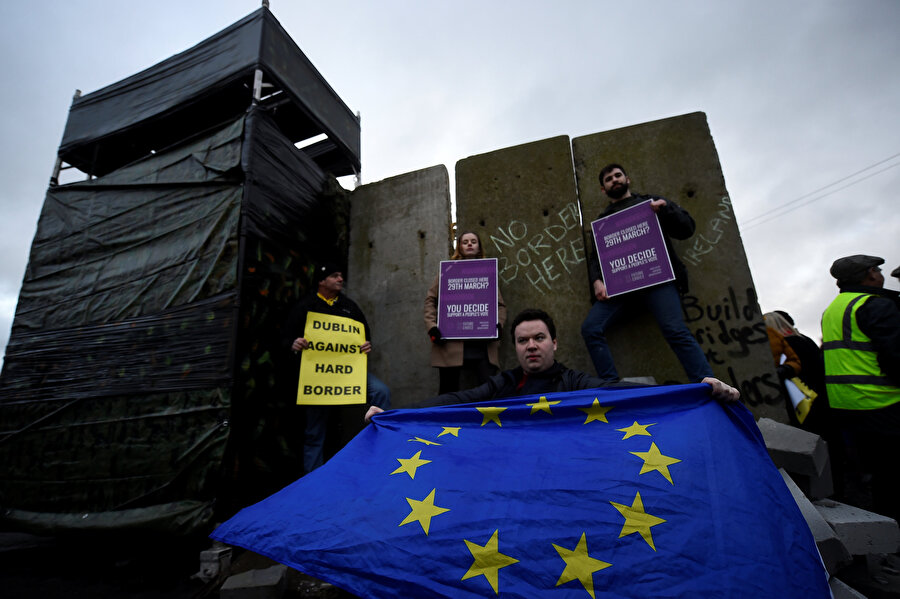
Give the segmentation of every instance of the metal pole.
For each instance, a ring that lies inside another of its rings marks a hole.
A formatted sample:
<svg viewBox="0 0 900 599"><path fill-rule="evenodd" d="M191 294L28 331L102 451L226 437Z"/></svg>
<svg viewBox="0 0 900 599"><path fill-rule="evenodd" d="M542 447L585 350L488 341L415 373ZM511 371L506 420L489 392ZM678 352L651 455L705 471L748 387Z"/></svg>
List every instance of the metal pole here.
<svg viewBox="0 0 900 599"><path fill-rule="evenodd" d="M355 174L354 183L354 189L358 187L362 184L361 171L361 165L358 172L354 167L354 176ZM356 111L356 118L360 126L360 136L362 135L361 122L361 115L360 111ZM361 142L360 144L360 154L361 152Z"/></svg>
<svg viewBox="0 0 900 599"><path fill-rule="evenodd" d="M258 104L261 99L262 94L263 80L263 73L261 69L256 69L254 73L253 93L252 104L254 105Z"/></svg>
<svg viewBox="0 0 900 599"><path fill-rule="evenodd" d="M54 187L58 185L58 181L62 166L62 159L58 154L57 156L50 180L50 187ZM81 93L82 93L80 89L76 89L73 95L72 101L73 105L77 99L81 97Z"/></svg>

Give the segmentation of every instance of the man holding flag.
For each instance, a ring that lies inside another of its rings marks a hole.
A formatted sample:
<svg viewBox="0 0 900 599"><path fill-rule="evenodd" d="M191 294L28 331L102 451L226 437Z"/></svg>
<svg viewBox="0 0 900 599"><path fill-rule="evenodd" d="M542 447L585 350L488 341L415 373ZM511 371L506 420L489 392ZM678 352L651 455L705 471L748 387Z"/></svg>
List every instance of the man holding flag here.
<svg viewBox="0 0 900 599"><path fill-rule="evenodd" d="M228 520L211 535L214 539L259 553L362 597L572 597L790 597L829 598L828 580L811 532L769 456L751 414L737 402L711 402L711 391L722 399L736 399L737 391L719 382L671 386L591 388L560 393L553 390L592 384L597 380L556 364L553 322L541 312L527 312L513 324L520 367L492 379L484 394L490 401L384 412L320 469ZM471 395L447 395L450 402L478 399ZM501 399L500 394L529 393Z"/></svg>
<svg viewBox="0 0 900 599"><path fill-rule="evenodd" d="M419 403L417 407L426 407L483 401L494 399L544 393L563 392L604 387L635 387L626 383L613 383L568 368L555 360L555 353L557 349L556 327L551 317L545 311L538 309L526 309L519 313L512 322L511 333L519 364L517 368L499 373L480 386L467 390L443 394ZM724 401L737 401L739 397L738 390L713 377L706 377L700 382L709 385L712 398ZM373 404L365 416L367 422L375 415L384 410Z"/></svg>

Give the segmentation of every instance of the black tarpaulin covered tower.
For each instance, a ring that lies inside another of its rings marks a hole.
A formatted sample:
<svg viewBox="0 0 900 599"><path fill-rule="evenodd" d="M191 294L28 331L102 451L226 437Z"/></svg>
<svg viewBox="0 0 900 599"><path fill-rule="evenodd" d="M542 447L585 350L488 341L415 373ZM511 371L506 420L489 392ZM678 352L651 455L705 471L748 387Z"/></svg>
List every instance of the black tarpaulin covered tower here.
<svg viewBox="0 0 900 599"><path fill-rule="evenodd" d="M74 100L59 150L60 160L91 175L85 182L51 186L46 195L20 295L0 382L0 513L6 521L36 530L100 530L138 528L187 534L209 523L217 507L263 496L298 473L285 466L302 431L291 426L291 384L277 350L278 328L290 306L309 288L311 264L346 252L347 201L333 177L359 172L360 123L264 7L194 47L129 78ZM328 138L298 151L294 144L323 134Z"/></svg>

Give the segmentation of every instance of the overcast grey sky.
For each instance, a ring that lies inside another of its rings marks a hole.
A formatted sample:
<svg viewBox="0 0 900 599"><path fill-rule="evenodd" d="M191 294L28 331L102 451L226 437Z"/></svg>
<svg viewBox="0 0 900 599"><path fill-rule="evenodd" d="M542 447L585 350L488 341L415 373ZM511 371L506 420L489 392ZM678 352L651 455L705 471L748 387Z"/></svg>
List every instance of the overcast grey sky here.
<svg viewBox="0 0 900 599"><path fill-rule="evenodd" d="M793 314L802 330L817 340L819 316L837 291L827 269L836 257L860 252L885 257L887 272L900 264L900 66L900 4L899 0L607 1L339 0L319 1L271 0L273 14L352 110L361 112L363 180L369 182L437 164L453 165L467 156L563 134L573 137L696 111L706 112L731 196L763 310L785 309ZM0 5L0 40L6 92L0 98L0 208L3 214L0 241L0 347L5 347L32 239L74 89L88 93L122 79L191 46L260 7L257 0L157 0L153 2L100 0L9 0ZM898 289L898 280L888 277L887 287Z"/></svg>

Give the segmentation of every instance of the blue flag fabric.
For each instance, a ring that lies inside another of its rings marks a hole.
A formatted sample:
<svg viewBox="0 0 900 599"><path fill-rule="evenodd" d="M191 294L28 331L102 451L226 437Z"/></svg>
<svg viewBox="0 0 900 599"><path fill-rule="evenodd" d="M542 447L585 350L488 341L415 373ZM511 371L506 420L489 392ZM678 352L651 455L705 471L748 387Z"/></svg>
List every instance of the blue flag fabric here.
<svg viewBox="0 0 900 599"><path fill-rule="evenodd" d="M830 597L827 577L810 530L769 456L751 415L741 404L722 405L710 399L706 384L632 389L599 389L417 410L395 410L382 414L325 465L263 501L245 509L215 530L212 538L257 552L362 597L655 597Z"/></svg>

